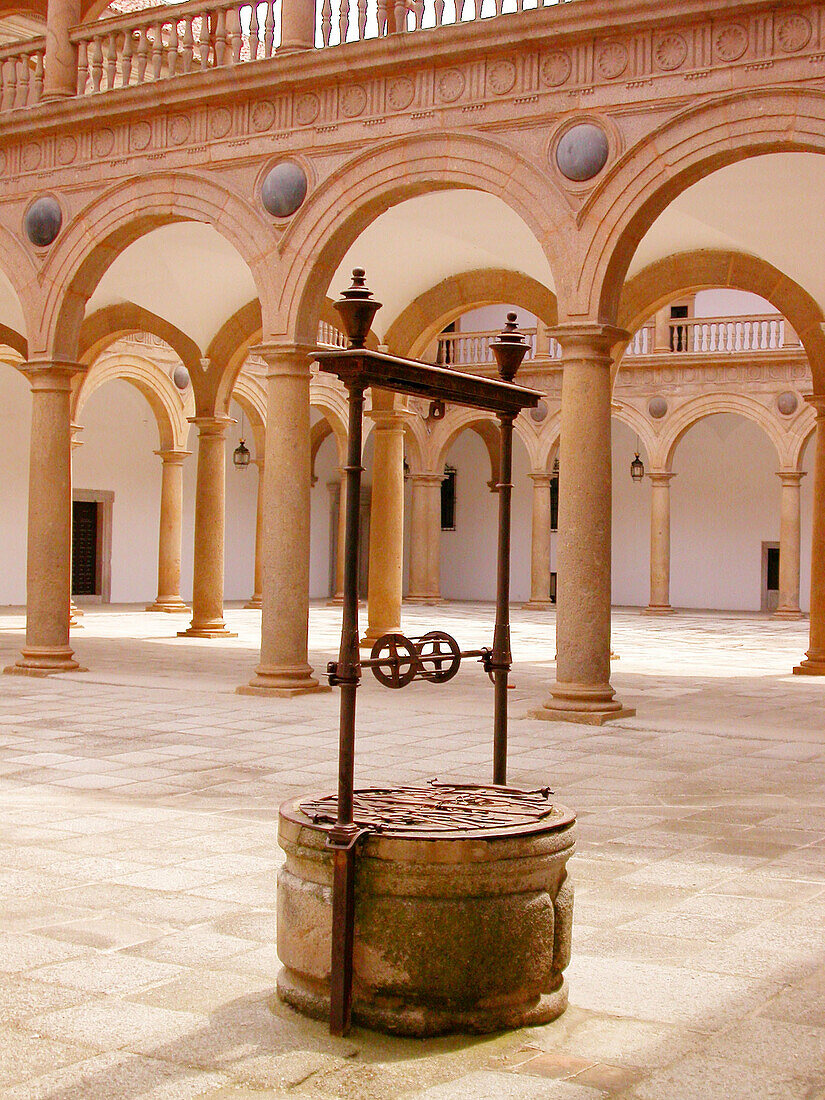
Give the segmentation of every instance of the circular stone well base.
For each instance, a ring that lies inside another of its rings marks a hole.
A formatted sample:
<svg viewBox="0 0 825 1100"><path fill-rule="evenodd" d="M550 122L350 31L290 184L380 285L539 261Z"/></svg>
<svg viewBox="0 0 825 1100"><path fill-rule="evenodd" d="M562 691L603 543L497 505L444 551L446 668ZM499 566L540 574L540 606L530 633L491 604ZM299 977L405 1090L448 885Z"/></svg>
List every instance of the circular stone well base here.
<svg viewBox="0 0 825 1100"><path fill-rule="evenodd" d="M454 1032L482 1033L549 1022L567 1008L567 987L562 975L570 956L573 892L566 866L575 844L575 816L550 801L548 792L518 792L506 787L433 786L356 793L356 823L375 828L359 846L356 863L352 1014L354 1022L377 1030L418 1037ZM305 799L285 803L280 810L279 842L287 857L278 877L278 954L284 965L278 976L279 998L304 1014L319 1019L328 1019L332 910L333 857L325 842L331 828L330 799ZM523 814L501 803L521 795L528 810ZM380 821L370 820L370 813L378 802ZM408 812L419 798L424 808Z"/></svg>

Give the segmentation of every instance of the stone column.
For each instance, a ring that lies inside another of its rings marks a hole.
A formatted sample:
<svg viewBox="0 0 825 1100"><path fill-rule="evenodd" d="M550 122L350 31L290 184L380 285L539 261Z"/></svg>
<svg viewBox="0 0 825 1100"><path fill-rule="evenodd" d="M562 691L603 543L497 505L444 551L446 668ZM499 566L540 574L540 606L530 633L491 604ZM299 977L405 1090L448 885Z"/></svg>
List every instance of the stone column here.
<svg viewBox="0 0 825 1100"><path fill-rule="evenodd" d="M263 542L264 520L264 478L265 462L263 458L258 458L253 461L258 469L258 483L256 513L256 529L254 575L254 589L253 594L249 601L244 605L246 609L261 609L262 605L263 569Z"/></svg>
<svg viewBox="0 0 825 1100"><path fill-rule="evenodd" d="M810 634L807 657L793 670L795 674L814 675L825 675L825 396L818 395L808 399L816 411L816 441L813 498L811 578Z"/></svg>
<svg viewBox="0 0 825 1100"><path fill-rule="evenodd" d="M346 480L342 471L339 471L339 480L328 483L330 498L331 515L334 511L334 503L337 499L337 517L336 556L334 574L334 591L331 597L327 602L327 606L341 606L343 602L343 583L346 516Z"/></svg>
<svg viewBox="0 0 825 1100"><path fill-rule="evenodd" d="M563 375L561 416L557 609L557 677L549 699L533 716L538 718L598 724L635 713L620 704L610 683L611 552L611 346L627 335L609 326L594 324L560 326L554 333L562 348Z"/></svg>
<svg viewBox="0 0 825 1100"><path fill-rule="evenodd" d="M146 611L173 613L187 613L189 609L180 596L183 461L192 452L172 450L160 450L155 452L161 458L161 492L158 549L158 593L155 601L146 607Z"/></svg>
<svg viewBox="0 0 825 1100"><path fill-rule="evenodd" d="M9 673L41 676L80 669L69 643L72 519L71 468L72 427L70 410L72 377L84 369L82 365L63 361L31 361L24 367L32 390L27 560L27 610L26 643L16 664L5 669Z"/></svg>
<svg viewBox="0 0 825 1100"><path fill-rule="evenodd" d="M440 583L441 486L443 479L443 473L426 472L410 475L411 486L410 567L408 601L426 604L441 604Z"/></svg>
<svg viewBox="0 0 825 1100"><path fill-rule="evenodd" d="M70 616L69 623L70 629L82 629L82 624L77 620L83 617L84 611L77 606L74 601L71 594L71 574L70 577ZM84 429L81 425L74 423L71 426L71 441L72 457L75 450L83 445L83 441L78 438L78 433ZM72 485L74 484L73 469L72 465Z"/></svg>
<svg viewBox="0 0 825 1100"><path fill-rule="evenodd" d="M530 473L533 484L531 556L531 593L529 601L523 606L528 609L547 609L555 606L550 597L551 575L550 559L551 539L551 487L552 475L544 471Z"/></svg>
<svg viewBox="0 0 825 1100"><path fill-rule="evenodd" d="M256 349L267 362L267 422L264 482L263 585L261 641L261 661L250 683L237 688L238 693L284 696L329 689L319 684L308 661L311 448L310 443L309 362L310 346L265 345Z"/></svg>
<svg viewBox="0 0 825 1100"><path fill-rule="evenodd" d="M805 476L803 472L795 471L781 471L777 474L781 483L779 575L779 595L778 606L772 618L794 620L803 617L799 605L800 583L800 549L801 545L800 530L800 496L801 480Z"/></svg>
<svg viewBox="0 0 825 1100"><path fill-rule="evenodd" d="M316 7L315 0L284 0L281 10L281 44L277 52L288 52L311 49L315 46Z"/></svg>
<svg viewBox="0 0 825 1100"><path fill-rule="evenodd" d="M650 601L648 607L642 610L642 614L651 615L675 614L670 602L670 554L671 546L670 523L670 481L676 475L667 471L651 471L648 475L651 481L650 571Z"/></svg>
<svg viewBox="0 0 825 1100"><path fill-rule="evenodd" d="M191 626L185 631L179 632L179 636L206 638L235 637L227 628L223 616L225 505L225 432L231 418L220 416L199 416L191 419L199 430L195 514L192 615Z"/></svg>
<svg viewBox="0 0 825 1100"><path fill-rule="evenodd" d="M387 633L399 633L401 629L401 612L403 573L404 527L404 427L392 395L373 390L373 408L366 414L375 422L369 542L368 599L368 626L361 643L362 648L371 648L376 639Z"/></svg>
<svg viewBox="0 0 825 1100"><path fill-rule="evenodd" d="M77 60L77 47L71 43L69 34L70 28L81 22L81 7L80 0L48 0L47 8L46 41L44 64L44 75L43 100L72 97L77 94L78 71Z"/></svg>

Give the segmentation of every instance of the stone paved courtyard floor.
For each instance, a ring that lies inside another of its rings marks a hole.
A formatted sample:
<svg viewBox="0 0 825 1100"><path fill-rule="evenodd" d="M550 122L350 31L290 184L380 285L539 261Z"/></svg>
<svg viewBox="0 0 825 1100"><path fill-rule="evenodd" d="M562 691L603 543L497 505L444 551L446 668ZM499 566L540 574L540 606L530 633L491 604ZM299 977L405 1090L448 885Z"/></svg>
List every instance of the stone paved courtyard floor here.
<svg viewBox="0 0 825 1100"><path fill-rule="evenodd" d="M526 711L544 697L553 672L553 613L515 612L510 782L551 787L580 814L580 847L571 865L577 888L569 1011L554 1024L509 1034L413 1042L355 1031L343 1041L274 1002L276 814L284 797L334 784L337 695L271 701L232 694L255 666L259 615L231 608L226 615L238 639L200 642L174 637L184 619L108 607L86 612L74 643L89 672L42 681L8 676L0 680L0 1100L161 1100L286 1097L302 1100L508 1100L630 1098L637 1100L822 1100L825 1082L825 681L788 675L806 648L806 625L749 616L692 613L659 620L616 611L614 684L639 715L601 729L530 721ZM449 686L414 684L399 695L366 680L360 701L358 782L489 779L491 689L480 669L469 663ZM451 630L465 647L485 644L491 635L489 606L457 604L404 610L409 634L437 626ZM310 633L316 668L324 668L336 645L339 611L313 606ZM22 615L0 614L0 659L10 664L22 641Z"/></svg>

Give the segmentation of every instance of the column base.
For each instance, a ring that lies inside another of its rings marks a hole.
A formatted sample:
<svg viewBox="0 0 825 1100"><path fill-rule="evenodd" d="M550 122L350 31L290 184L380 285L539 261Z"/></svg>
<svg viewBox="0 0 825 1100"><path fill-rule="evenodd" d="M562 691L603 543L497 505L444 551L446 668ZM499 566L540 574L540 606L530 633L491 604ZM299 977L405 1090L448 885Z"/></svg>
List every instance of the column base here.
<svg viewBox="0 0 825 1100"><path fill-rule="evenodd" d="M556 603L551 600L529 600L529 601L521 605L521 609L528 610L548 610L556 608Z"/></svg>
<svg viewBox="0 0 825 1100"><path fill-rule="evenodd" d="M825 657L821 658L807 658L801 662L799 666L794 667L793 671L793 675L821 676L825 676Z"/></svg>
<svg viewBox="0 0 825 1100"><path fill-rule="evenodd" d="M436 606L450 602L440 596L407 596L403 598L402 603L413 604Z"/></svg>
<svg viewBox="0 0 825 1100"><path fill-rule="evenodd" d="M199 624L192 623L188 629L177 632L177 636L182 637L189 637L209 639L222 638L233 638L238 637L237 633L232 632L227 629L225 623L221 620L213 620L205 623Z"/></svg>
<svg viewBox="0 0 825 1100"><path fill-rule="evenodd" d="M614 698L615 693L610 684L596 685L559 684L552 692L550 700L539 708L528 712L528 717L549 721L560 721L593 725L602 725L610 721L635 716L636 709L625 707L619 700Z"/></svg>
<svg viewBox="0 0 825 1100"><path fill-rule="evenodd" d="M401 634L403 632L400 626L378 631L373 631L368 629L360 640L359 644L359 648L363 650L371 650L376 641L381 637L389 633Z"/></svg>
<svg viewBox="0 0 825 1100"><path fill-rule="evenodd" d="M676 614L676 610L670 605L649 605L646 607L641 609L640 614L644 616L664 616Z"/></svg>
<svg viewBox="0 0 825 1100"><path fill-rule="evenodd" d="M41 677L68 672L85 672L89 670L81 666L74 658L73 650L69 647L27 647L22 650L21 658L14 664L3 669L4 674Z"/></svg>
<svg viewBox="0 0 825 1100"><path fill-rule="evenodd" d="M802 619L803 615L800 609L777 609L771 617L778 620L789 620L793 621Z"/></svg>
<svg viewBox="0 0 825 1100"><path fill-rule="evenodd" d="M262 596L253 594L249 601L244 605L244 609L253 609L258 610L262 609Z"/></svg>
<svg viewBox="0 0 825 1100"><path fill-rule="evenodd" d="M292 697L297 695L331 691L329 684L321 684L314 676L312 667L305 664L297 666L259 666L250 682L235 688L237 694L282 697Z"/></svg>
<svg viewBox="0 0 825 1100"><path fill-rule="evenodd" d="M162 597L158 597L158 599L151 604L145 607L145 611L150 612L175 613L182 613L191 614L191 607L187 605L179 598L170 597L166 598Z"/></svg>
<svg viewBox="0 0 825 1100"><path fill-rule="evenodd" d="M72 601L70 604L70 612L73 617L77 616L81 617L86 613L80 608Z"/></svg>

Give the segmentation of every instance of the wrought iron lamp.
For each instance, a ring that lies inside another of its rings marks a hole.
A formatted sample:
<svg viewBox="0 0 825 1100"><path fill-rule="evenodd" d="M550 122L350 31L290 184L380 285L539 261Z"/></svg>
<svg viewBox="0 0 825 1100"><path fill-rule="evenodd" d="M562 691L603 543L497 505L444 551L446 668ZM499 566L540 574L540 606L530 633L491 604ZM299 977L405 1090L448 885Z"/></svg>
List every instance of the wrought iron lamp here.
<svg viewBox="0 0 825 1100"><path fill-rule="evenodd" d="M249 450L245 444L244 434L243 413L242 414L241 437L238 445L233 452L233 462L235 467L239 469L245 469L250 463L251 455Z"/></svg>
<svg viewBox="0 0 825 1100"><path fill-rule="evenodd" d="M645 468L638 452L636 452L635 456L630 465L630 470L631 476L634 482L639 483L642 481L645 475Z"/></svg>

